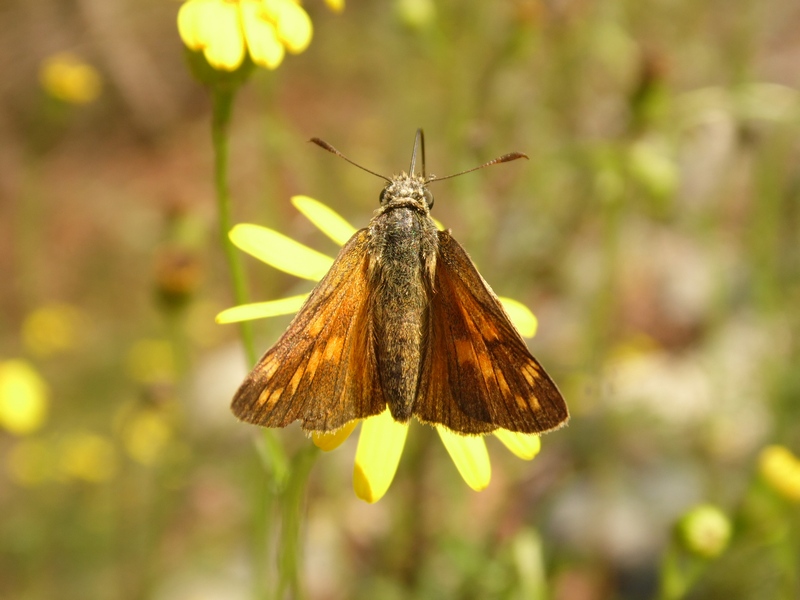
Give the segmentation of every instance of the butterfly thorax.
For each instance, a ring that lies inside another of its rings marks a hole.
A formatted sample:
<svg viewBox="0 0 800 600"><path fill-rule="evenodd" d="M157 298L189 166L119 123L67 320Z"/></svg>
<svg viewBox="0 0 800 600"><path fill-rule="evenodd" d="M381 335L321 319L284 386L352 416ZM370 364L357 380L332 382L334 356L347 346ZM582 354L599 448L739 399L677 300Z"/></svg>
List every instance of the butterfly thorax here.
<svg viewBox="0 0 800 600"><path fill-rule="evenodd" d="M370 309L373 315L373 340L382 385L392 416L399 421L406 421L411 417L418 386L425 332L427 328L429 299L432 292L438 241L436 226L430 217L428 204L430 195L426 193L424 180L418 177L402 174L392 179L381 195L381 207L370 222L369 263L369 276L371 283Z"/></svg>

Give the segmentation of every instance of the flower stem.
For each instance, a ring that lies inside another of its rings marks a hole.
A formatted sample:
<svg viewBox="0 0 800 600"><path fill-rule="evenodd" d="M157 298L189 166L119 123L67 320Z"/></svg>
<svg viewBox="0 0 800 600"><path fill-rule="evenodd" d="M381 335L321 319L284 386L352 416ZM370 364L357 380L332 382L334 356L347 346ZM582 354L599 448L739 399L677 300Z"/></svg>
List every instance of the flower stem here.
<svg viewBox="0 0 800 600"><path fill-rule="evenodd" d="M284 598L288 592L291 598L298 598L303 597L301 582L302 550L300 541L301 533L301 524L303 520L303 507L308 479L311 470L319 454L319 450L316 446L309 444L306 448L298 452L292 460L292 467L283 496L282 515L282 527L278 560L280 576L277 598Z"/></svg>
<svg viewBox="0 0 800 600"><path fill-rule="evenodd" d="M220 239L230 270L235 301L238 306L248 302L247 282L244 268L239 255L228 236L233 224L232 219L231 201L228 182L229 131L235 88L231 86L216 86L213 90L212 140L215 157L215 185L217 200ZM257 357L255 349L252 324L248 321L240 322L240 333L245 350L249 368L255 364Z"/></svg>
<svg viewBox="0 0 800 600"><path fill-rule="evenodd" d="M242 305L248 302L248 289L245 272L239 253L228 236L233 224L230 193L228 184L229 130L236 85L223 85L212 86L212 140L215 157L215 186L218 206L219 236L230 270L236 305ZM283 447L272 431L265 429L262 437L265 451L260 454L272 482L267 488L267 497L256 494L257 504L253 509L254 541L253 555L255 575L255 594L257 598L270 598L269 586L260 575L267 557L273 531L270 514L285 492L283 483L289 474L289 462ZM257 361L252 324L246 321L240 323L240 332L249 368ZM295 561L285 565L279 563L280 581L297 581ZM291 534L283 534L292 556L296 555L297 543ZM304 483L308 469L295 474L295 481L299 475ZM289 532L299 531L299 526L291 525Z"/></svg>

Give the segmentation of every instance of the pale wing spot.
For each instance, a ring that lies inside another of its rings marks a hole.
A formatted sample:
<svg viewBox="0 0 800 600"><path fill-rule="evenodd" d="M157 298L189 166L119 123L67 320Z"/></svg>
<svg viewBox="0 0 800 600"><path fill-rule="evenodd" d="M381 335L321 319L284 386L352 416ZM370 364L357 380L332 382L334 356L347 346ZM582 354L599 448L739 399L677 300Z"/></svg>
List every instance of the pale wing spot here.
<svg viewBox="0 0 800 600"><path fill-rule="evenodd" d="M457 359L459 363L463 365L466 363L475 364L476 361L473 347L470 341L466 339L457 339L454 340Z"/></svg>
<svg viewBox="0 0 800 600"><path fill-rule="evenodd" d="M317 336L321 332L325 325L329 317L325 312L319 312L308 325L307 332L310 336Z"/></svg>
<svg viewBox="0 0 800 600"><path fill-rule="evenodd" d="M508 384L501 370L496 370L495 374L501 393L503 397L508 398L512 396L512 393Z"/></svg>
<svg viewBox="0 0 800 600"><path fill-rule="evenodd" d="M527 412L531 410L538 411L542 408L536 396L531 395L527 400L521 396L515 395L515 400L517 404L523 411Z"/></svg>
<svg viewBox="0 0 800 600"><path fill-rule="evenodd" d="M272 392L268 397L269 388L265 388L260 394L258 400L258 405L264 405L265 410L271 410L275 405L280 398L283 388L279 388L272 391Z"/></svg>
<svg viewBox="0 0 800 600"><path fill-rule="evenodd" d="M296 390L305 372L305 368L301 367L295 371L293 376L288 385L287 390L289 396L292 396Z"/></svg>
<svg viewBox="0 0 800 600"><path fill-rule="evenodd" d="M501 338L496 327L492 324L484 320L483 327L479 330L483 338L488 341L495 341Z"/></svg>
<svg viewBox="0 0 800 600"><path fill-rule="evenodd" d="M261 375L264 380L268 380L277 370L278 366L278 362L272 356L270 359L266 360L260 365L260 369Z"/></svg>
<svg viewBox="0 0 800 600"><path fill-rule="evenodd" d="M266 403L268 398L268 396L269 388L264 388L260 393L257 399L257 403L258 405L262 405Z"/></svg>
<svg viewBox="0 0 800 600"><path fill-rule="evenodd" d="M538 374L531 364L529 364L522 369L522 373L524 377L530 386L535 386L539 376Z"/></svg>
<svg viewBox="0 0 800 600"><path fill-rule="evenodd" d="M320 361L322 357L322 352L318 345L314 350L306 365L305 371L308 375L309 382L313 379L317 368Z"/></svg>
<svg viewBox="0 0 800 600"><path fill-rule="evenodd" d="M342 350L344 341L341 336L336 336L328 339L325 349L324 358L325 362L330 361L341 355Z"/></svg>
<svg viewBox="0 0 800 600"><path fill-rule="evenodd" d="M495 368L485 348L477 352L478 360L482 374L488 385L495 379Z"/></svg>
<svg viewBox="0 0 800 600"><path fill-rule="evenodd" d="M339 361L343 351L344 339L342 336L328 338L323 358L326 363ZM345 374L345 380L341 394L347 393L344 391L351 389L352 369L346 369Z"/></svg>

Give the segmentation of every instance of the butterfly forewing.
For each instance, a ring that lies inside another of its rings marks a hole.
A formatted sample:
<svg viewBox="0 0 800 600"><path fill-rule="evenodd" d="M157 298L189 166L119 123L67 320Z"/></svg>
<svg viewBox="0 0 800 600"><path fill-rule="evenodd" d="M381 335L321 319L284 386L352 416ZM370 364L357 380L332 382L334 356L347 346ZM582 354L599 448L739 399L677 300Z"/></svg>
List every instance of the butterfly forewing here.
<svg viewBox="0 0 800 600"><path fill-rule="evenodd" d="M283 427L299 419L304 429L315 431L334 431L350 421L378 414L386 407L377 374L368 309L370 296L367 275L369 259L367 229L361 229L345 245L328 273L320 282L278 342L264 355L239 389L232 403L233 414L245 421L267 427Z"/></svg>
<svg viewBox="0 0 800 600"><path fill-rule="evenodd" d="M568 418L567 407L557 387L529 351L524 341L508 318L499 301L475 268L465 251L448 232L440 231L434 290L430 302L428 330L428 348L423 366L419 395L414 412L422 420L443 425L455 431L465 433L481 433L499 428L528 433L540 433L562 426Z"/></svg>

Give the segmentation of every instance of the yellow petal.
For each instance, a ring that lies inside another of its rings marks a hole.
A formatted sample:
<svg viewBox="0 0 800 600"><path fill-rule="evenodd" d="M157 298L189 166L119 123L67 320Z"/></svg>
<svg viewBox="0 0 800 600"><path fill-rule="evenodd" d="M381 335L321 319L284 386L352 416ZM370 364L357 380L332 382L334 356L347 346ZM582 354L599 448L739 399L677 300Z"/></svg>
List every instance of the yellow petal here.
<svg viewBox="0 0 800 600"><path fill-rule="evenodd" d="M385 494L394 478L407 435L408 424L396 423L387 408L384 412L363 421L356 454L353 478L354 489L357 496L366 502L374 503Z"/></svg>
<svg viewBox="0 0 800 600"><path fill-rule="evenodd" d="M262 9L265 17L275 24L278 37L290 52L297 54L305 50L311 41L312 33L312 23L307 13L297 4L289 0L263 0Z"/></svg>
<svg viewBox="0 0 800 600"><path fill-rule="evenodd" d="M345 0L325 0L325 4L329 7L328 8L334 12L339 13L343 11L345 6Z"/></svg>
<svg viewBox="0 0 800 600"><path fill-rule="evenodd" d="M505 297L499 297L499 299L512 322L523 337L531 338L534 337L538 328L538 321L534 314L523 304L515 300Z"/></svg>
<svg viewBox="0 0 800 600"><path fill-rule="evenodd" d="M524 460L531 460L538 454L541 448L540 436L533 434L526 434L510 431L503 429L498 429L493 432L496 437L514 454L518 457Z"/></svg>
<svg viewBox="0 0 800 600"><path fill-rule="evenodd" d="M327 236L336 243L342 246L356 233L357 229L355 228L337 213L329 207L314 199L307 196L297 195L291 198L292 204L310 221Z"/></svg>
<svg viewBox="0 0 800 600"><path fill-rule="evenodd" d="M488 486L491 476L491 467L484 439L478 436L463 436L452 432L443 427L436 426L437 430L443 443L460 474L469 487L476 491L481 491Z"/></svg>
<svg viewBox="0 0 800 600"><path fill-rule="evenodd" d="M199 17L199 37L204 43L204 55L211 66L220 70L234 71L241 65L245 55L245 44L238 4L221 1L206 1L201 4L202 10Z"/></svg>
<svg viewBox="0 0 800 600"><path fill-rule="evenodd" d="M227 309L217 314L215 321L219 324L225 324L270 317L296 313L302 306L310 294L303 294L272 301L253 303L238 306Z"/></svg>
<svg viewBox="0 0 800 600"><path fill-rule="evenodd" d="M250 55L254 63L269 69L276 69L283 60L285 53L284 48L278 38L275 26L261 16L260 3L250 1L241 3L242 21L246 40Z"/></svg>
<svg viewBox="0 0 800 600"><path fill-rule="evenodd" d="M233 227L229 234L231 241L242 250L275 268L295 276L318 282L327 272L333 263L333 259L273 230L253 224L240 224Z"/></svg>
<svg viewBox="0 0 800 600"><path fill-rule="evenodd" d="M201 22L203 9L202 4L203 0L190 0L182 5L178 12L177 23L180 37L186 46L192 50L201 50L205 45L205 41L202 37L203 32Z"/></svg>
<svg viewBox="0 0 800 600"><path fill-rule="evenodd" d="M322 450L327 452L333 450L342 444L352 433L359 421L353 420L334 432L312 432L311 436L314 444Z"/></svg>

